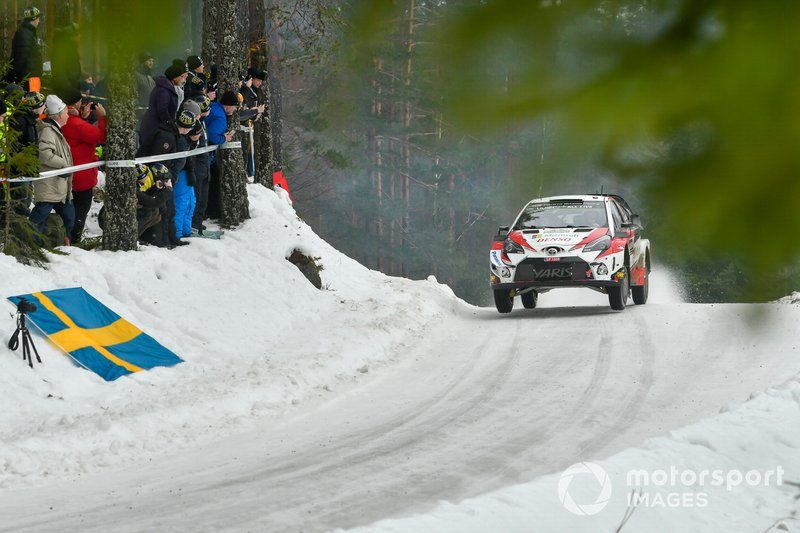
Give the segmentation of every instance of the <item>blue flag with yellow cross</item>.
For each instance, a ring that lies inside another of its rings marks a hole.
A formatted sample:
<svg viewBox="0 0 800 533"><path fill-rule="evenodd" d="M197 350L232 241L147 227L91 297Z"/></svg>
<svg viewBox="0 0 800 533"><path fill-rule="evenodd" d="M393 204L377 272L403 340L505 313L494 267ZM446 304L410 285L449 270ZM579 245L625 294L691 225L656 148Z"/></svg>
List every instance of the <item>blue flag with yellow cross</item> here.
<svg viewBox="0 0 800 533"><path fill-rule="evenodd" d="M24 298L36 306L36 311L27 313L29 320L53 342L82 366L96 373L109 382L122 376L159 366L170 366L180 363L182 359L135 326L115 313L80 287L38 292L8 297L16 305Z"/></svg>

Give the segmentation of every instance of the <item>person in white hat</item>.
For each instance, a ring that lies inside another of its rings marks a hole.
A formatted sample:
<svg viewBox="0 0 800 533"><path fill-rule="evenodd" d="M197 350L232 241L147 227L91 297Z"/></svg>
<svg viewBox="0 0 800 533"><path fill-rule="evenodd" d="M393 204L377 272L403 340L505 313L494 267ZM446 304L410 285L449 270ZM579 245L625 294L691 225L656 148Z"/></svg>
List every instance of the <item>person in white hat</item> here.
<svg viewBox="0 0 800 533"><path fill-rule="evenodd" d="M72 166L72 157L70 148L61 130L68 120L67 105L55 95L48 95L45 101L46 118L38 123L40 172L59 170ZM34 205L29 218L36 230L42 233L49 214L54 210L62 218L67 236L71 234L75 218L74 207L72 203L72 172L58 175L34 181ZM69 245L69 236L65 242Z"/></svg>

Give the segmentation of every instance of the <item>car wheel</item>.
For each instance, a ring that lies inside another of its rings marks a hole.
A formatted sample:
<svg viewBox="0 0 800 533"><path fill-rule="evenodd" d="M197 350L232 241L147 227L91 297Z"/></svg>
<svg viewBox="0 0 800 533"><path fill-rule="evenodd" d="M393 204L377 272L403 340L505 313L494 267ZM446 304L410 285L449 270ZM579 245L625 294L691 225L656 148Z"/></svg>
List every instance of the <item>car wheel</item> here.
<svg viewBox="0 0 800 533"><path fill-rule="evenodd" d="M631 287L631 294L633 302L637 305L641 305L645 304L648 298L649 288L649 273L645 268L645 280L643 285L639 286L635 286Z"/></svg>
<svg viewBox="0 0 800 533"><path fill-rule="evenodd" d="M532 309L536 307L538 299L538 293L535 291L530 291L521 295L521 299L524 309Z"/></svg>
<svg viewBox="0 0 800 533"><path fill-rule="evenodd" d="M497 310L501 313L509 313L513 308L513 299L512 294L510 290L494 290L494 299Z"/></svg>
<svg viewBox="0 0 800 533"><path fill-rule="evenodd" d="M621 282L614 286L608 289L609 304L612 309L620 311L625 309L626 304L629 294L629 271L627 267L623 268L624 276Z"/></svg>

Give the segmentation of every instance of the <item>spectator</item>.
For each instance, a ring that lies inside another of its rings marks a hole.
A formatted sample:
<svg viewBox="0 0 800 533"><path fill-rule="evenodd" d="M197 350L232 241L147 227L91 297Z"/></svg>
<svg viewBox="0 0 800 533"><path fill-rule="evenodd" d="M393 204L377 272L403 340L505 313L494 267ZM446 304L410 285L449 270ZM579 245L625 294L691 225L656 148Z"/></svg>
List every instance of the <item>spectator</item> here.
<svg viewBox="0 0 800 533"><path fill-rule="evenodd" d="M194 125L196 118L191 112L182 111L192 117L185 117L184 121L168 120L161 124L153 135L150 143L140 146L137 156L150 156L168 154L187 150L190 142L186 137ZM166 195L166 208L157 231L157 241L160 246L172 247L189 244L185 241L181 241L176 234L174 192L171 188ZM165 165L169 171L174 183L186 164L186 157L165 160Z"/></svg>
<svg viewBox="0 0 800 533"><path fill-rule="evenodd" d="M265 104L259 104L259 100L263 101L263 96L260 95L260 89L266 76L266 71L255 69L250 72L248 81L244 83L240 90L240 93L244 108L240 117L243 125L252 128L255 121L258 120L265 109ZM247 167L247 173L248 177L254 176L254 150L251 142L252 136L246 134L244 146L244 156Z"/></svg>
<svg viewBox="0 0 800 533"><path fill-rule="evenodd" d="M70 147L74 166L99 161L96 152L97 146L106 144L106 113L104 107L100 104L84 104L80 93L74 90L71 96L67 97L68 120L61 130ZM86 219L92 203L93 195L93 189L97 184L98 168L91 168L84 170L76 171L73 176L72 183L72 193L75 212L75 221L70 238L72 244L80 242ZM98 116L98 123L95 127L86 121L92 111L92 105Z"/></svg>
<svg viewBox="0 0 800 533"><path fill-rule="evenodd" d="M206 83L203 79L196 75L190 74L188 78L187 78L185 95L187 100L198 96L206 94Z"/></svg>
<svg viewBox="0 0 800 533"><path fill-rule="evenodd" d="M233 114L239 106L239 101L235 92L227 91L222 96L219 102L212 101L210 105L210 113L205 122L209 145L219 145L230 141L236 133L228 128L227 116ZM210 167L209 188L207 199L206 215L210 218L219 218L220 214L219 195L220 168L218 162L218 154L210 153Z"/></svg>
<svg viewBox="0 0 800 533"><path fill-rule="evenodd" d="M39 159L41 171L59 170L72 166L72 158L70 148L61 130L68 120L67 106L56 95L48 95L45 101L47 117L39 123ZM54 210L62 218L67 236L71 234L74 223L74 209L71 199L72 173L67 173L34 181L34 206L29 219L39 233L43 232L45 223L50 213ZM69 236L66 243L69 244Z"/></svg>
<svg viewBox="0 0 800 533"><path fill-rule="evenodd" d="M41 20L41 11L33 5L23 11L23 20L13 37L11 52L11 67L5 79L10 83L22 83L27 77L27 89L31 91L39 91L41 87L42 63L42 43L36 32Z"/></svg>
<svg viewBox="0 0 800 533"><path fill-rule="evenodd" d="M56 30L53 45L51 62L52 74L52 92L59 95L65 95L80 89L82 80L82 73L79 52L79 27L77 23L72 23Z"/></svg>
<svg viewBox="0 0 800 533"><path fill-rule="evenodd" d="M175 210L175 222L176 234L178 238L192 236L192 218L194 213L196 201L194 190L195 180L194 167L195 157L187 157L183 168L174 173L177 178L174 183L173 187ZM179 129L189 128L189 131L179 137L178 151L190 150L196 147L199 139L199 132L195 133L198 122L196 114L185 109L178 117L177 121ZM195 105L199 109L199 105L195 102L189 102Z"/></svg>
<svg viewBox="0 0 800 533"><path fill-rule="evenodd" d="M140 215L148 227L142 227L139 237L140 242L171 248L172 246L162 241L164 226L168 216L167 200L172 196L172 183L170 171L164 164L156 162L150 165L150 176L144 180L137 192L137 205L147 209L156 208L158 217L155 217L152 211L148 212L144 211L140 213L137 206L137 225ZM153 199L145 198L141 193Z"/></svg>
<svg viewBox="0 0 800 533"><path fill-rule="evenodd" d="M207 228L203 223L205 216L207 205L209 187L210 167L211 153L202 153L194 156L194 165L195 183L194 188L196 201L195 208L192 219L192 228L200 234ZM198 120L199 130L199 134L197 140L197 147L202 148L208 146L209 142L205 122L206 118L210 113L211 100L206 96L199 96L194 99L198 104L201 112Z"/></svg>
<svg viewBox="0 0 800 533"><path fill-rule="evenodd" d="M86 73L81 73L80 76L81 80L79 86L81 94L85 96L88 96L96 94L96 86L93 80L93 75Z"/></svg>
<svg viewBox="0 0 800 533"><path fill-rule="evenodd" d="M135 73L136 84L138 97L137 104L137 124L141 125L141 122L149 103L150 94L155 87L155 81L152 76L152 72L154 61L153 54L146 52L140 56L140 63Z"/></svg>
<svg viewBox="0 0 800 533"><path fill-rule="evenodd" d="M165 193L166 185L164 181L154 179L153 173L147 165L137 164L136 170L138 187L136 191L137 201L137 232L138 238L141 242L147 232L158 225L161 220L161 212L165 207L166 198ZM168 178L169 172L161 163L155 163L165 172Z"/></svg>
<svg viewBox="0 0 800 533"><path fill-rule="evenodd" d="M197 77L201 79L205 82L206 81L205 68L203 60L200 56L193 55L187 58L187 65L190 73Z"/></svg>
<svg viewBox="0 0 800 533"><path fill-rule="evenodd" d="M184 84L187 76L186 69L174 63L165 70L165 75L155 78L155 86L149 97L149 107L142 120L140 132L140 145L147 145L161 124L170 121L174 121L182 99L179 97L177 88Z"/></svg>
<svg viewBox="0 0 800 533"><path fill-rule="evenodd" d="M37 165L35 169L22 169L12 166L12 175L23 175L34 176L38 174L38 126L39 118L45 107L45 97L39 92L28 92L22 99L14 115L15 120L10 125L18 134L14 148L15 152L20 152L31 145L37 158ZM15 210L20 214L27 217L30 213L30 205L32 197L30 182L10 184L10 194L15 206Z"/></svg>
<svg viewBox="0 0 800 533"><path fill-rule="evenodd" d="M216 101L217 97L217 81L211 78L206 84L206 95L210 100L212 102Z"/></svg>

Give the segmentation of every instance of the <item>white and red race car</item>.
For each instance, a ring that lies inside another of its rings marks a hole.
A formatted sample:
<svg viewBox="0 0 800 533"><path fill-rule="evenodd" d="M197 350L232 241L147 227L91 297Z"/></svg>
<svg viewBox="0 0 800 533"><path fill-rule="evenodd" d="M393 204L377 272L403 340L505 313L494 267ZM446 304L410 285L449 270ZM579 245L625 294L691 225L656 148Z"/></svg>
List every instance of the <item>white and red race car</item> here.
<svg viewBox="0 0 800 533"><path fill-rule="evenodd" d="M574 287L585 287L607 294L612 310L623 310L630 295L636 305L646 304L648 294L651 257L649 240L641 238L642 226L638 215L633 214L626 201L616 195L572 195L532 199L520 213L511 228L503 226L494 240L490 253L490 282L497 310L502 314L512 311L515 296L520 296L524 308L535 308L539 294L555 288Z"/></svg>

